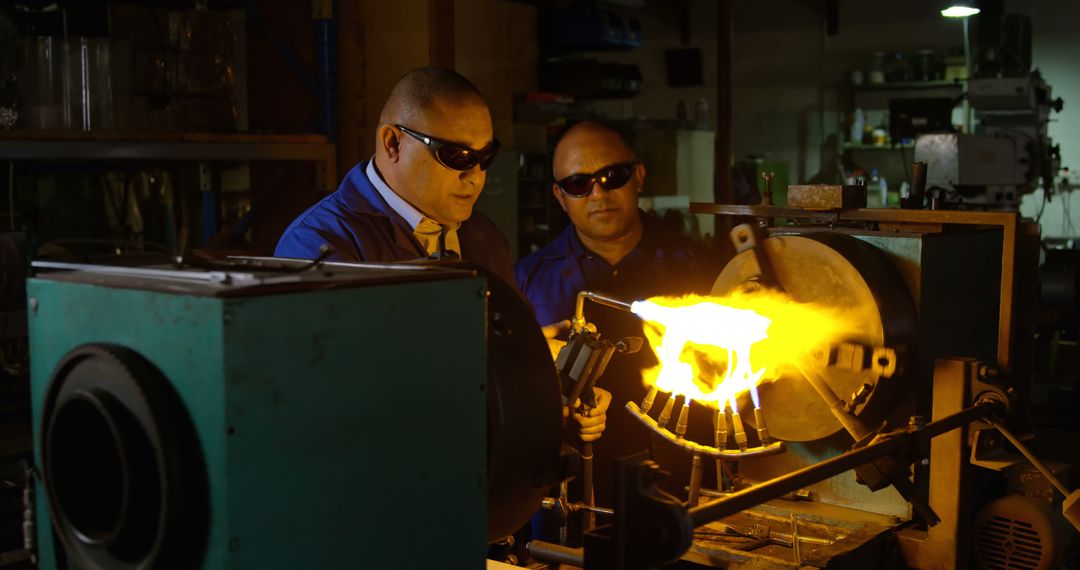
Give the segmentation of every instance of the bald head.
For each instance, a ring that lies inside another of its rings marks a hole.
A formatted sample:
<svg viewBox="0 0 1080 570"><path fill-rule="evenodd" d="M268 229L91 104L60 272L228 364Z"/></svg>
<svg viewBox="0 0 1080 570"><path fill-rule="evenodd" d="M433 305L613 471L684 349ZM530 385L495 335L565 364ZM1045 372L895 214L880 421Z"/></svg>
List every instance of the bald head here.
<svg viewBox="0 0 1080 570"><path fill-rule="evenodd" d="M436 67L426 67L415 69L405 74L394 86L380 116L380 124L384 125L403 124L417 127L426 123L432 110L438 105L454 105L468 103L479 103L486 107L486 102L478 89L465 77L454 71Z"/></svg>
<svg viewBox="0 0 1080 570"><path fill-rule="evenodd" d="M643 234L643 227L637 208L638 196L643 187L646 173L644 165L640 164L627 140L613 127L592 121L586 121L573 126L563 136L556 147L553 163L554 183L552 189L555 198L567 214L579 237L588 249L598 254L610 263L615 264L634 248ZM572 175L579 183L583 178L589 186L587 195L576 191L571 194L563 190L559 183Z"/></svg>
<svg viewBox="0 0 1080 570"><path fill-rule="evenodd" d="M582 121L566 131L556 146L553 161L553 169L556 181L578 172L567 170L581 163L593 163L592 157L604 156L604 160L610 159L616 162L636 162L636 156L631 146L619 131L608 125L593 121Z"/></svg>
<svg viewBox="0 0 1080 570"><path fill-rule="evenodd" d="M443 225L451 225L462 222L468 218L486 180L486 174L479 163L463 171L443 162L438 153L482 152L496 148L490 110L482 95L470 81L456 72L440 68L428 67L413 70L401 78L393 89L380 117L380 125L376 131L375 167L392 190L426 216Z"/></svg>

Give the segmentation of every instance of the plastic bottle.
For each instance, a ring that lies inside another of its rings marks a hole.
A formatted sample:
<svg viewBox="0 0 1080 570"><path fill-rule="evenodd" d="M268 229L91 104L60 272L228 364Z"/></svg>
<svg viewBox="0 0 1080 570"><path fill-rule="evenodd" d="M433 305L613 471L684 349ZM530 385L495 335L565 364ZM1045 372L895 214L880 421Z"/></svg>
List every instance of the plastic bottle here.
<svg viewBox="0 0 1080 570"><path fill-rule="evenodd" d="M883 195L886 197L886 202L888 207L900 207L901 201L901 193L899 187L893 187L890 191L883 176L881 179L881 187Z"/></svg>
<svg viewBox="0 0 1080 570"><path fill-rule="evenodd" d="M899 207L899 195L898 191L894 190L890 193L887 181L883 175L879 175L880 190L883 202L886 207Z"/></svg>
<svg viewBox="0 0 1080 570"><path fill-rule="evenodd" d="M862 144L865 122L865 114L861 108L856 108L854 112L853 121L849 135L849 144L854 145Z"/></svg>
<svg viewBox="0 0 1080 570"><path fill-rule="evenodd" d="M698 128L705 129L709 128L709 106L706 98L702 97L697 100L695 107L695 118Z"/></svg>
<svg viewBox="0 0 1080 570"><path fill-rule="evenodd" d="M884 178L879 173L878 169L872 169L871 171L869 180L867 184L867 192L869 193L873 192L877 197L878 195L882 207L889 207L887 192L887 183Z"/></svg>

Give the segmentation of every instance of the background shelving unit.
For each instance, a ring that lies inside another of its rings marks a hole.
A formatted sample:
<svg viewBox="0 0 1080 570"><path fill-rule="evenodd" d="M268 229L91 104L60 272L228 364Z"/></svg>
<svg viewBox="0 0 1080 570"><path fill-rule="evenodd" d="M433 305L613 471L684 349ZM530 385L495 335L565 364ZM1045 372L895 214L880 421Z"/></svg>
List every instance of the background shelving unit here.
<svg viewBox="0 0 1080 570"><path fill-rule="evenodd" d="M862 109L869 125L890 130L889 101L893 99L906 98L947 97L959 100L965 85L962 81L940 80L936 81L912 81L877 83L866 83L848 86L845 106L840 127L841 136L837 137L838 176L842 182L845 171L862 170L868 179L871 171L876 169L887 181L891 189L903 182L909 182L911 164L914 159L914 141L888 141L884 144L870 144L863 142L852 142L850 134L850 118L857 109Z"/></svg>

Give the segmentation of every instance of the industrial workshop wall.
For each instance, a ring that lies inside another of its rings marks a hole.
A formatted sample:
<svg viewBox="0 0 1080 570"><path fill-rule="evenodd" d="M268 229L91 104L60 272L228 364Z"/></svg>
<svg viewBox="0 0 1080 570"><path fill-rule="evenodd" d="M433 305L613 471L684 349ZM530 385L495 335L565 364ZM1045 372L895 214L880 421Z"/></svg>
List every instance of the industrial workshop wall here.
<svg viewBox="0 0 1080 570"><path fill-rule="evenodd" d="M1080 220L1073 219L1073 211L1080 219L1080 198L1074 191L1080 188L1080 75L1076 71L1080 55L1080 44L1076 37L1076 22L1080 21L1080 3L1069 0L1039 0L1032 2L1015 2L1029 7L1026 12L1017 7L1013 9L1031 16L1033 32L1033 61L1053 88L1053 98L1061 97L1065 102L1063 110L1055 115L1048 128L1049 134L1061 148L1061 165L1070 169L1069 176L1064 183L1070 194L1063 196L1054 196L1048 203L1044 203L1042 191L1038 190L1025 197L1021 204L1021 214L1034 218L1041 214L1040 224L1043 237L1074 237L1080 235Z"/></svg>
<svg viewBox="0 0 1080 570"><path fill-rule="evenodd" d="M434 65L455 68L476 84L490 104L496 135L506 148L514 148L512 123L513 95L535 90L536 70L536 6L502 0L401 0L391 3L375 0L341 0L337 5L340 50L341 118L339 169L342 175L354 164L372 155L379 113L394 83L406 72L416 67Z"/></svg>

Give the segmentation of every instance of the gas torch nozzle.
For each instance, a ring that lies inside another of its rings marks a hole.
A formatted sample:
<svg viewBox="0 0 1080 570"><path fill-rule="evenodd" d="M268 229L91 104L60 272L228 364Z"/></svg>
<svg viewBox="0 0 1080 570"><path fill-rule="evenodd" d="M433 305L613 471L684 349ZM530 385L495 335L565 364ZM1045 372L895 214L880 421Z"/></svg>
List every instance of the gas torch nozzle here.
<svg viewBox="0 0 1080 570"><path fill-rule="evenodd" d="M757 428L756 430L760 445L766 445L770 442L770 438L762 409L759 407L754 407L754 417Z"/></svg>

